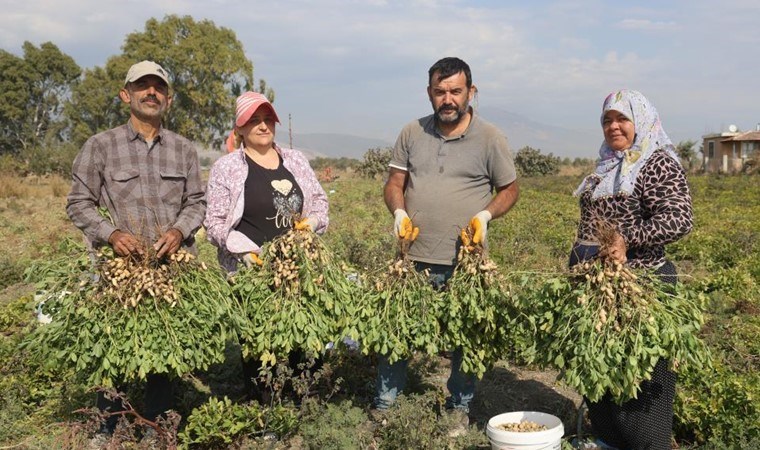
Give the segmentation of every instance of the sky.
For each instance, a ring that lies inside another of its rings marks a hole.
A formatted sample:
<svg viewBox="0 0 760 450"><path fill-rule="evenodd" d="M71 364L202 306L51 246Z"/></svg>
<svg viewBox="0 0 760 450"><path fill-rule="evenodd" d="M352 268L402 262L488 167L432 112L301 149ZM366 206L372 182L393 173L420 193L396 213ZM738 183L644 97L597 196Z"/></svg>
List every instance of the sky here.
<svg viewBox="0 0 760 450"><path fill-rule="evenodd" d="M475 106L499 108L540 123L572 130L598 131L602 140L599 118L602 102L608 93L623 88L639 90L653 102L672 141L701 140L702 134L725 131L731 123L743 130L754 129L760 121L760 31L760 3L755 0L632 1L572 0L563 1L453 0L280 1L174 0L0 0L0 48L20 56L24 40L37 45L50 40L83 67L103 66L109 56L118 55L127 33L143 31L146 20L172 14L192 16L196 21L206 19L234 31L254 65L254 77L264 79L276 92L275 106L281 119L290 115L296 133L339 133L394 141L403 124L432 111L426 93L428 67L443 56L458 56L470 65L479 94ZM596 155L596 146L580 157Z"/></svg>

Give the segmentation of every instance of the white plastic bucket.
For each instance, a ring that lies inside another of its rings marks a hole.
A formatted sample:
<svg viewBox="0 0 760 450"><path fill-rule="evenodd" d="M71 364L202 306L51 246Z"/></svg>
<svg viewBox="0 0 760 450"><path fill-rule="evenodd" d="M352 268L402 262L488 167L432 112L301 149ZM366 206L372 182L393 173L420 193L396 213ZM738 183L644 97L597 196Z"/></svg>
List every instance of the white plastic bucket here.
<svg viewBox="0 0 760 450"><path fill-rule="evenodd" d="M564 426L558 417L546 413L538 412L520 411L501 414L490 418L486 428L487 434L493 450L559 450L561 446L561 439L564 434ZM497 427L507 423L518 423L523 421L529 421L545 426L548 430L532 432L523 432L507 431Z"/></svg>

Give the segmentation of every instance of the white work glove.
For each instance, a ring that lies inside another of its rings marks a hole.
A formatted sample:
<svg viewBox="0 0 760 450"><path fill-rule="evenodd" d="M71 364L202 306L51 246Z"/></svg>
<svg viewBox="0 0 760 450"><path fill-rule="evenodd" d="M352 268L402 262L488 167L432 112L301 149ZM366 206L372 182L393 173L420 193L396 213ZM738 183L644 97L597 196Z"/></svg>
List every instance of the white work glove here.
<svg viewBox="0 0 760 450"><path fill-rule="evenodd" d="M263 262L256 253L250 252L243 255L242 260L247 268L254 267L259 267L263 265Z"/></svg>
<svg viewBox="0 0 760 450"><path fill-rule="evenodd" d="M492 219L492 214L486 210L482 210L473 217L470 221L469 225L473 232L473 243L485 245L487 232L488 222Z"/></svg>
<svg viewBox="0 0 760 450"><path fill-rule="evenodd" d="M394 211L394 234L398 237L402 237L406 236L406 232L412 228L411 220L408 215L404 209L399 208Z"/></svg>

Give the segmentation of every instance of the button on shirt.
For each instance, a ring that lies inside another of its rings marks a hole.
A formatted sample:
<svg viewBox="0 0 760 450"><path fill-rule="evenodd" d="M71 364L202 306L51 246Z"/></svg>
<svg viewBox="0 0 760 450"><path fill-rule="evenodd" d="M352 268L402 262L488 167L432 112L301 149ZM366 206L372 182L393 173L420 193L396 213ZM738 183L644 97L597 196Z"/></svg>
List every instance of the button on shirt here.
<svg viewBox="0 0 760 450"><path fill-rule="evenodd" d="M192 142L175 133L161 128L153 142L149 143L128 124L95 135L86 142L74 161L72 189L67 200L67 213L76 226L80 228L93 246L105 245L115 229L131 232L146 245L151 245L170 228L177 228L186 240L201 225L205 212L204 187L200 179L197 153ZM101 207L107 209L113 223L98 212Z"/></svg>

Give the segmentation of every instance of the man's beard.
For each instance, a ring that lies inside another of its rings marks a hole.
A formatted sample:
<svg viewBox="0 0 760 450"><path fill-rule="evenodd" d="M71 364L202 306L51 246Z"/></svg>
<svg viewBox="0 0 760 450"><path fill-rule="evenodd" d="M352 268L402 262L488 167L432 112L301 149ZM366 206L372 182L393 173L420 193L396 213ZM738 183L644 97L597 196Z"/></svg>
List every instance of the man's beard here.
<svg viewBox="0 0 760 450"><path fill-rule="evenodd" d="M465 103L460 109L453 108L449 109L448 105L442 106L436 110L436 117L439 122L449 124L458 124L467 112L469 105Z"/></svg>

